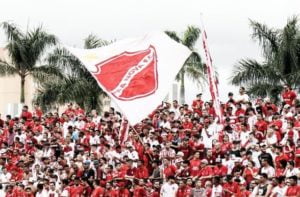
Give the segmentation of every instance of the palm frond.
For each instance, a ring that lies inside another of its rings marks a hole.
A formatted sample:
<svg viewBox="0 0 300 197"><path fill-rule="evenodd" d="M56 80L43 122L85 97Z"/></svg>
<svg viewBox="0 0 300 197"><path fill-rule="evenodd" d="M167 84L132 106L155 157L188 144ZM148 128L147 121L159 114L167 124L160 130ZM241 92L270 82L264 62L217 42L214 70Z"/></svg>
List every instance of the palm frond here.
<svg viewBox="0 0 300 197"><path fill-rule="evenodd" d="M13 75L18 74L18 70L12 65L6 62L7 61L0 60L0 76L9 76Z"/></svg>
<svg viewBox="0 0 300 197"><path fill-rule="evenodd" d="M274 53L276 54L276 53L279 49L278 36L279 32L277 30L271 29L267 26L267 25L256 22L257 21L250 20L250 26L251 26L253 30L252 37L254 40L258 40L260 45L262 46L263 52L266 58L271 58Z"/></svg>
<svg viewBox="0 0 300 197"><path fill-rule="evenodd" d="M234 67L233 74L231 78L231 83L234 85L253 84L255 84L264 81L268 81L276 83L278 83L280 79L281 81L281 77L272 66L258 63L256 60L250 59L245 59L247 60L242 60Z"/></svg>
<svg viewBox="0 0 300 197"><path fill-rule="evenodd" d="M100 47L106 46L112 43L114 41L111 41L103 40L99 38L95 35L94 34L90 34L84 41L84 48L87 49L99 48Z"/></svg>
<svg viewBox="0 0 300 197"><path fill-rule="evenodd" d="M41 83L46 81L49 80L50 77L52 81L54 77L55 78L63 78L64 76L64 75L61 69L56 66L52 65L41 65L43 66L34 67L29 74L36 80Z"/></svg>
<svg viewBox="0 0 300 197"><path fill-rule="evenodd" d="M187 30L185 31L182 39L182 43L186 46L191 50L194 50L194 46L197 40L199 39L200 33L201 32L199 28L194 26L188 26Z"/></svg>
<svg viewBox="0 0 300 197"><path fill-rule="evenodd" d="M37 62L48 48L53 46L56 45L58 41L55 35L49 34L43 30L42 26L32 30L27 33L24 39L24 42L26 42L27 49L26 49L27 61L29 65L35 65Z"/></svg>
<svg viewBox="0 0 300 197"><path fill-rule="evenodd" d="M7 40L12 41L16 41L20 40L24 36L23 34L16 25L8 22L5 22L1 23L1 25L4 30L5 34L7 38Z"/></svg>
<svg viewBox="0 0 300 197"><path fill-rule="evenodd" d="M179 43L181 42L181 40L175 31L165 31L166 34L172 39Z"/></svg>

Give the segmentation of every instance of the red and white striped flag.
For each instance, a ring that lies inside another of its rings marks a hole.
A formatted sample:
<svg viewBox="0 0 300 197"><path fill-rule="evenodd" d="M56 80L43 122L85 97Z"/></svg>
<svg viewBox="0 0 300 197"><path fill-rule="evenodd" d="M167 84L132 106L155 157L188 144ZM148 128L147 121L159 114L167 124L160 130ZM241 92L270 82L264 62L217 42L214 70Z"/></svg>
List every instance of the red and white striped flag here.
<svg viewBox="0 0 300 197"><path fill-rule="evenodd" d="M220 122L224 121L223 120L223 117L219 95L218 88L218 81L215 75L215 73L214 69L212 65L212 60L208 46L207 37L207 36L206 32L204 28L202 28L202 38L204 50L205 51L206 61L207 72L209 83L209 88L213 103L214 108L217 116Z"/></svg>
<svg viewBox="0 0 300 197"><path fill-rule="evenodd" d="M120 129L119 134L120 145L124 145L128 138L129 126L128 120L123 116Z"/></svg>

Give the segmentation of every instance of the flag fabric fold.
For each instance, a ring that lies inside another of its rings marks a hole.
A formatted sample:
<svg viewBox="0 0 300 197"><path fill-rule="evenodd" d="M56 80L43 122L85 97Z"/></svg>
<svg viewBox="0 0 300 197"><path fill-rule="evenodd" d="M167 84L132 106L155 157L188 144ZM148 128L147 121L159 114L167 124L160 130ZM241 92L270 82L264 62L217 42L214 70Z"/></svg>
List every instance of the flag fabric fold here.
<svg viewBox="0 0 300 197"><path fill-rule="evenodd" d="M171 85L174 80L176 75L192 52L186 47L170 38L163 32L153 32L144 36L121 40L104 47L92 49L82 49L66 47L72 54L78 58L96 80L101 88L106 92L125 115L130 123L134 125L143 119L157 107L165 97L171 88Z"/></svg>
<svg viewBox="0 0 300 197"><path fill-rule="evenodd" d="M213 103L216 115L221 123L223 120L223 116L221 106L218 89L218 83L212 63L212 60L210 52L208 46L207 36L206 32L204 28L202 28L202 38L203 46L206 58L207 76L208 76L209 88Z"/></svg>

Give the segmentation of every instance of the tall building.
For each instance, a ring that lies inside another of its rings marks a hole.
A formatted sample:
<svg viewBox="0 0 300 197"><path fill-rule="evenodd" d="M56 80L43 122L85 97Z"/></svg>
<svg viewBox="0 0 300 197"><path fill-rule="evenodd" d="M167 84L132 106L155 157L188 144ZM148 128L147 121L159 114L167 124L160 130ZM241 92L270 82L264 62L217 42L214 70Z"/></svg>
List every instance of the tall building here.
<svg viewBox="0 0 300 197"><path fill-rule="evenodd" d="M16 75L17 76L4 77L0 76L0 115L1 113L3 117L7 114L10 114L14 116L18 116L20 113L21 107L22 107L20 103L20 92L21 82L20 77ZM32 106L32 100L34 96L35 88L36 88L32 78L29 75L27 78L26 76L25 87L25 104L29 106L30 110ZM9 61L9 56L7 50L3 48L0 48L0 59L5 61Z"/></svg>

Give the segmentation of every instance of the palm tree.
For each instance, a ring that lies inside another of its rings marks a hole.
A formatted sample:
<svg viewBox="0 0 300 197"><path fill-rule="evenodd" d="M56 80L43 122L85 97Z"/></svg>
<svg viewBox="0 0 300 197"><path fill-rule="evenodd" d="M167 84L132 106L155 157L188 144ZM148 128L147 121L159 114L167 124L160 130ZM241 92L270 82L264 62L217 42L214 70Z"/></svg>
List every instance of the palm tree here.
<svg viewBox="0 0 300 197"><path fill-rule="evenodd" d="M278 29L270 28L266 25L250 20L250 25L253 29L252 38L259 43L262 49L264 59L262 62L252 59L243 59L239 61L237 65L235 65L231 81L232 85L242 85L247 87L249 93L256 96L269 96L274 99L278 100L278 95L282 90L284 83L294 88L298 87L300 84L300 35L297 17L293 17L287 21L287 23L283 29Z"/></svg>
<svg viewBox="0 0 300 197"><path fill-rule="evenodd" d="M35 100L39 103L45 108L50 107L57 104L64 104L68 102L75 102L87 110L96 109L100 110L102 106L102 100L106 95L104 91L98 86L97 81L93 78L89 72L81 63L76 57L63 48L57 48L48 56L48 60L49 64L58 66L66 72L65 77L58 80L52 80L45 83L41 87L38 91L38 94ZM84 48L89 49L98 47L105 46L111 43L111 42L99 39L94 35L89 35L84 41Z"/></svg>
<svg viewBox="0 0 300 197"><path fill-rule="evenodd" d="M61 76L61 72L57 67L48 65L41 65L41 58L46 50L57 43L57 40L55 36L44 31L41 26L35 29L26 32L22 32L16 25L4 21L1 25L5 32L8 43L5 47L8 51L10 61L0 60L0 76L8 76L19 75L21 82L21 89L20 102L23 103L25 102L25 81L27 76L32 76L35 81L39 82L43 82L47 78L54 75Z"/></svg>
<svg viewBox="0 0 300 197"><path fill-rule="evenodd" d="M188 26L187 30L184 33L182 38L179 37L176 32L172 31L165 31L165 32L169 37L178 42L184 45L189 48L192 52L191 56L189 57L179 72L176 77L176 81L180 81L180 103L183 104L185 103L185 77L189 78L198 84L202 84L201 83L204 78L204 65L202 64L200 55L195 51L195 45L200 35L200 29L196 27L192 26Z"/></svg>

